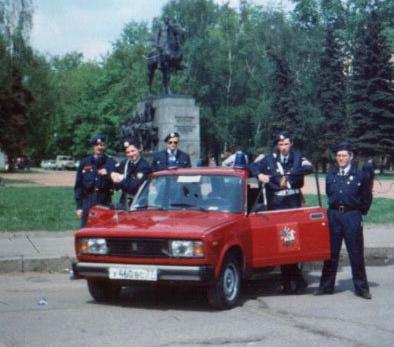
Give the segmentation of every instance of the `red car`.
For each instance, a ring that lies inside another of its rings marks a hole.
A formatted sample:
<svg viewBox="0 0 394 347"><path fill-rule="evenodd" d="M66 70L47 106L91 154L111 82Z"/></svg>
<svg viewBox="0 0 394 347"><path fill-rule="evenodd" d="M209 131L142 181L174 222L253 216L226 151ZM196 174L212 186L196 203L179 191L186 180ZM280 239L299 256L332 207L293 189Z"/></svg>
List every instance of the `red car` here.
<svg viewBox="0 0 394 347"><path fill-rule="evenodd" d="M282 264L326 260L330 254L328 221L325 210L320 206L274 211L266 211L260 202L264 200L256 179L250 177L247 170L220 168L192 168L154 172L137 193L129 212L96 207L91 210L88 226L75 233L75 248L78 261L74 266L74 275L87 279L89 292L96 301L107 301L119 296L122 286L131 286L136 283L145 283L198 284L206 287L209 301L214 307L225 309L235 305L240 296L241 280L249 278L256 270Z"/></svg>

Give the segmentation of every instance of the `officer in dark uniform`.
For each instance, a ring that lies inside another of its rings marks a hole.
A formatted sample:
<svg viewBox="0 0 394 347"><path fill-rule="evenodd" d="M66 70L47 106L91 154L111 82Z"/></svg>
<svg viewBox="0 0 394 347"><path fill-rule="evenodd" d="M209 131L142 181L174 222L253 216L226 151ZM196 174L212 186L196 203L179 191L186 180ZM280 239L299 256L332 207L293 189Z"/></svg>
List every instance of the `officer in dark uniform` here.
<svg viewBox="0 0 394 347"><path fill-rule="evenodd" d="M258 178L265 186L267 196L268 210L275 210L301 207L303 200L301 190L304 184L304 176L312 172L313 168L311 164L302 153L296 151L292 151L293 142L290 134L285 131L281 131L276 137L274 142L276 147L276 152L266 156L261 160L255 163L251 164L250 169L252 174ZM283 292L287 294L295 293L299 294L303 293L307 285L302 273L297 264L281 265Z"/></svg>
<svg viewBox="0 0 394 347"><path fill-rule="evenodd" d="M105 154L106 136L101 134L95 134L90 141L93 148L93 154L82 159L77 171L74 189L75 197L77 208L77 218L81 219L81 227L86 226L89 210L93 206L98 204L108 206L110 205L113 192L113 183L110 176L115 169L115 160Z"/></svg>
<svg viewBox="0 0 394 347"><path fill-rule="evenodd" d="M174 168L184 168L191 167L191 163L190 158L188 154L178 149L178 145L180 136L176 131L172 133L168 134L164 140L167 145L166 149L158 152L154 155L152 163L153 170L156 171Z"/></svg>
<svg viewBox="0 0 394 347"><path fill-rule="evenodd" d="M125 153L127 157L119 166L116 172L111 173L111 178L115 184L115 189L121 189L122 193L119 202L122 208L127 209L129 208L135 195L142 184L147 178L152 171L151 165L141 156L139 144L133 140L129 140L124 142Z"/></svg>
<svg viewBox="0 0 394 347"><path fill-rule="evenodd" d="M326 192L329 206L328 213L330 228L331 254L331 258L324 263L319 289L313 294L318 295L333 294L335 285L335 281L342 241L344 239L349 256L351 265L353 281L356 295L366 299L371 299L372 297L370 293L366 275L364 259L364 247L363 238L362 215L367 213L372 202L372 192L371 175L367 171L359 170L356 166L352 164L353 154L352 145L348 142L343 142L337 146L335 150L337 167L328 171L326 178Z"/></svg>

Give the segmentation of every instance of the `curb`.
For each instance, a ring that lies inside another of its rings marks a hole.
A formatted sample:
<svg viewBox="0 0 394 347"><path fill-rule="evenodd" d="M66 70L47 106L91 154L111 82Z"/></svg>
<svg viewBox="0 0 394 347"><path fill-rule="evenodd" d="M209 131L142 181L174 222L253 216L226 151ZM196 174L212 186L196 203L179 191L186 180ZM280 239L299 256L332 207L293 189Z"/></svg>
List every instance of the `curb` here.
<svg viewBox="0 0 394 347"><path fill-rule="evenodd" d="M71 269L71 265L75 258L71 257L63 257L41 258L26 258L22 256L18 257L4 259L0 259L0 274L9 273L39 272L64 272L69 273Z"/></svg>
<svg viewBox="0 0 394 347"><path fill-rule="evenodd" d="M0 257L0 274L9 273L40 272L46 272L69 273L72 267L71 266L72 262L76 260L74 257L65 256L61 257L47 257L27 258L21 256L17 257L2 259ZM376 247L372 248L364 248L366 266L382 266L394 264L394 247ZM310 262L308 263L304 263L302 267L304 271L312 271L321 270L323 262ZM339 267L348 266L350 265L348 256L346 251L342 250L339 265Z"/></svg>

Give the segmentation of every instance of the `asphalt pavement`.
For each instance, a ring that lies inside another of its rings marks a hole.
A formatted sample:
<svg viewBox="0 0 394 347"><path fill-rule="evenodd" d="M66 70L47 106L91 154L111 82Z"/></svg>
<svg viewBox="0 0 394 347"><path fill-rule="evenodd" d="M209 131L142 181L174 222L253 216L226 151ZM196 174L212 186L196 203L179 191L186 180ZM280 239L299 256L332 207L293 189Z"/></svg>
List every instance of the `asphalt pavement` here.
<svg viewBox="0 0 394 347"><path fill-rule="evenodd" d="M56 231L37 231L29 232L19 231L17 232L0 232L0 273L17 272L28 272L32 271L45 272L66 272L70 271L71 263L75 258L73 238L74 231L54 232ZM367 224L364 228L365 249L366 265L376 265L394 263L394 224ZM345 251L342 251L342 265L348 265L348 258ZM314 264L314 267L319 265Z"/></svg>

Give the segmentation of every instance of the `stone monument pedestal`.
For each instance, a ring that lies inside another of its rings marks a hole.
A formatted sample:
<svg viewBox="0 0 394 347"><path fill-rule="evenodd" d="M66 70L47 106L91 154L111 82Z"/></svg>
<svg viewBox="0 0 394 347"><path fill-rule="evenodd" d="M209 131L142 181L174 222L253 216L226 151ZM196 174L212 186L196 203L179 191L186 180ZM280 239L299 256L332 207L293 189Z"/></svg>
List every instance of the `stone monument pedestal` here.
<svg viewBox="0 0 394 347"><path fill-rule="evenodd" d="M199 107L195 105L195 99L189 96L175 95L158 97L152 99L152 104L155 110L154 115L153 124L158 130L158 142L156 150L159 151L165 149L166 145L164 139L170 132L178 132L180 136L179 148L190 155L192 165L195 165L196 161L201 158L200 155L200 120ZM145 101L137 103L137 113L143 113L145 105Z"/></svg>

